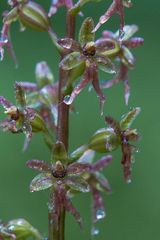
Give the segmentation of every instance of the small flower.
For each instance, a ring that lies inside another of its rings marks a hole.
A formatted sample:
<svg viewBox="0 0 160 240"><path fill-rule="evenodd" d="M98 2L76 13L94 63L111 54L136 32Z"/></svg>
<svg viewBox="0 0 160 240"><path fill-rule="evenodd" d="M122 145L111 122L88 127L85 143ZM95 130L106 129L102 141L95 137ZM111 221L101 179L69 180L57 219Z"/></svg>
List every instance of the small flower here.
<svg viewBox="0 0 160 240"><path fill-rule="evenodd" d="M121 121L119 122L115 120L111 117L107 117L105 118L106 122L109 126L109 128L104 128L99 130L94 134L90 140L88 145L88 149L94 150L94 151L102 153L111 152L121 146L122 152L122 158L121 162L123 166L125 180L128 182L132 181L131 180L131 166L133 158L133 153L135 149L135 146L131 145L129 141L137 141L139 138L139 134L138 134L136 129L131 129L130 127L132 123L139 113L140 112L140 108L136 107L138 108L133 108L130 112L123 116L122 117Z"/></svg>
<svg viewBox="0 0 160 240"><path fill-rule="evenodd" d="M111 61L107 56L107 52L114 51L115 46L112 40L108 39L102 42L98 40L94 41L96 35L92 32L94 25L92 18L87 18L83 23L79 35L79 42L77 42L72 39L67 38L65 39L61 39L57 42L67 50L71 50L72 52L66 55L60 63L60 67L65 70L70 70L78 68L82 68L82 74L84 73L83 79L73 90L70 96L68 94L63 101L67 104L71 104L75 98L88 83L92 83L93 87L97 94L100 99L101 113L102 111L105 100L105 96L103 94L99 85L98 74L98 68L105 72L111 73L115 73L115 68Z"/></svg>
<svg viewBox="0 0 160 240"><path fill-rule="evenodd" d="M28 107L36 109L41 113L41 115L50 128L54 129L55 130L57 123L57 118L58 112L57 114L58 96L58 82L54 82L54 77L49 67L46 62L43 61L38 63L37 64L35 69L36 83L26 82L22 82L21 85L26 94L26 102Z"/></svg>
<svg viewBox="0 0 160 240"><path fill-rule="evenodd" d="M101 197L101 192L105 192L107 193L111 192L110 184L103 174L101 172L104 168L108 166L112 159L112 156L105 156L100 159L94 163L93 164L93 159L95 155L93 150L87 150L78 161L80 163L88 164L90 166L86 174L85 172L85 178L87 182L89 185L92 196L92 227L91 234L94 235L95 233L95 229L98 231L95 226L97 222L98 221L106 217L106 213L104 205L102 195Z"/></svg>
<svg viewBox="0 0 160 240"><path fill-rule="evenodd" d="M123 35L124 19L124 7L131 8L129 7L133 7L132 6L131 0L113 0L112 4L110 6L107 11L106 11L104 15L101 16L98 23L94 29L93 31L96 32L99 28L99 27L110 19L110 17L116 13L119 14L120 18L120 26L119 37L121 38Z"/></svg>
<svg viewBox="0 0 160 240"><path fill-rule="evenodd" d="M73 7L73 3L72 0L51 0L51 4L48 15L50 17L54 15L57 11L58 8L62 6L64 6L68 9L72 8Z"/></svg>
<svg viewBox="0 0 160 240"><path fill-rule="evenodd" d="M135 25L127 25L125 26L124 27L124 33L123 37L120 42L119 39L119 32L113 33L109 31L104 31L103 34L103 38L106 39L110 38L115 40L117 44L117 48L119 48L119 52L117 49L117 57L119 61L120 59L120 68L115 78L102 84L101 85L102 88L109 88L116 84L120 81L123 81L124 85L125 102L128 106L128 102L130 94L130 90L128 76L128 71L129 69L133 69L135 65L135 59L130 50L128 49L132 48L131 49L139 46L143 44L144 40L142 38L136 37L131 37L138 31L138 27Z"/></svg>
<svg viewBox="0 0 160 240"><path fill-rule="evenodd" d="M53 192L51 195L50 204L51 214L53 214L53 219L56 224L60 215L61 210L64 208L74 216L77 222L81 225L81 219L80 215L74 207L72 203L68 194L69 189L80 192L89 192L90 190L89 186L85 180L81 176L82 173L88 170L89 166L88 164L81 163L75 162L67 165L69 158L67 154L64 146L62 142L56 142L55 146L53 150L53 155L51 158L51 164L45 163L44 161L36 160L31 160L27 162L27 166L33 169L42 172L36 176L31 182L30 187L31 192L43 190L50 188L52 188Z"/></svg>
<svg viewBox="0 0 160 240"><path fill-rule="evenodd" d="M38 112L31 108L27 107L26 103L25 96L21 83L16 82L15 87L15 94L18 106L17 106L13 104L7 100L2 96L0 96L0 104L4 107L5 111L5 113L10 117L0 122L0 128L5 131L9 131L13 133L19 133L23 132L25 134L26 138L24 145L24 150L26 150L30 141L31 141L32 136L32 132L43 132L48 141L48 143L52 148L52 141L50 140L50 136L45 124Z"/></svg>

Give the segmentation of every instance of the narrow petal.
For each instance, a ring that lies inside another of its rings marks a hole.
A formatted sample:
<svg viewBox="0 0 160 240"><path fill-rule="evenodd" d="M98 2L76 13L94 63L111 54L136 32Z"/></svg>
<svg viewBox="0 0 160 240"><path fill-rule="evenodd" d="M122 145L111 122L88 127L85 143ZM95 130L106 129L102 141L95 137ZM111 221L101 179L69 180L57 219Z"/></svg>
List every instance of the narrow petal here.
<svg viewBox="0 0 160 240"><path fill-rule="evenodd" d="M118 42L113 39L109 38L102 38L98 39L95 43L95 45L97 53L102 55L103 56L110 57L111 59L120 51L120 47Z"/></svg>
<svg viewBox="0 0 160 240"><path fill-rule="evenodd" d="M119 135L121 132L120 126L119 122L112 118L113 117L107 116L105 118L106 123L112 128L114 129L115 133Z"/></svg>
<svg viewBox="0 0 160 240"><path fill-rule="evenodd" d="M21 83L22 82L16 82L15 85L15 94L17 102L23 110L24 107L26 107L25 95L23 87Z"/></svg>
<svg viewBox="0 0 160 240"><path fill-rule="evenodd" d="M65 180L65 184L69 186L71 189L81 192L89 192L90 190L88 183L81 177L79 176L68 176Z"/></svg>
<svg viewBox="0 0 160 240"><path fill-rule="evenodd" d="M69 49L73 51L81 51L81 47L78 42L77 42L71 38L62 38L64 39L59 39L58 42L59 45L66 49Z"/></svg>
<svg viewBox="0 0 160 240"><path fill-rule="evenodd" d="M6 110L14 106L13 104L2 96L0 96L0 105L2 105L5 109Z"/></svg>
<svg viewBox="0 0 160 240"><path fill-rule="evenodd" d="M66 70L70 70L78 66L83 62L85 61L83 60L85 59L81 58L81 56L80 52L73 52L67 55L67 56L63 58L59 65L62 69Z"/></svg>
<svg viewBox="0 0 160 240"><path fill-rule="evenodd" d="M47 189L53 185L53 179L51 174L49 173L41 173L37 175L32 181L30 185L30 191L32 192L39 191Z"/></svg>
<svg viewBox="0 0 160 240"><path fill-rule="evenodd" d="M132 156L133 148L128 142L124 142L123 144L122 142L122 157L121 164L123 165L124 177L127 183L130 183L131 181L131 174Z"/></svg>
<svg viewBox="0 0 160 240"><path fill-rule="evenodd" d="M94 224L98 221L102 219L106 216L106 214L104 206L103 200L101 196L99 191L97 189L93 188L91 189L92 193L92 208L93 224Z"/></svg>
<svg viewBox="0 0 160 240"><path fill-rule="evenodd" d="M28 93L33 92L38 90L38 89L37 85L35 83L27 82L21 82L21 86L25 92L30 92Z"/></svg>
<svg viewBox="0 0 160 240"><path fill-rule="evenodd" d="M22 130L17 128L16 123L13 119L12 121L7 119L0 122L0 130L7 131L9 131L13 133L21 133L22 131Z"/></svg>
<svg viewBox="0 0 160 240"><path fill-rule="evenodd" d="M38 160L34 159L32 160L27 161L26 166L32 169L42 172L47 172L51 171L51 168L49 164L43 161Z"/></svg>
<svg viewBox="0 0 160 240"><path fill-rule="evenodd" d="M123 115L121 120L120 122L120 126L122 130L125 130L131 126L133 122L136 118L140 112L142 110L138 107L134 108L129 112L127 114Z"/></svg>
<svg viewBox="0 0 160 240"><path fill-rule="evenodd" d="M107 179L102 173L97 172L94 174L94 178L95 177L98 184L97 189L101 191L105 191L106 193L110 193L111 191L111 187L108 180Z"/></svg>
<svg viewBox="0 0 160 240"><path fill-rule="evenodd" d="M72 95L66 95L64 99L64 103L68 105L72 104L72 103L77 95L84 89L87 84L93 80L90 75L89 70L88 72L88 67L85 71L84 76L82 80L73 90L71 94Z"/></svg>
<svg viewBox="0 0 160 240"><path fill-rule="evenodd" d="M128 105L128 103L130 95L130 88L128 79L127 79L123 81L124 85L124 92L125 100L125 104Z"/></svg>
<svg viewBox="0 0 160 240"><path fill-rule="evenodd" d="M109 156L105 156L100 159L94 163L92 167L92 171L100 171L106 167L111 161L112 160L112 156L111 155Z"/></svg>
<svg viewBox="0 0 160 240"><path fill-rule="evenodd" d="M73 163L68 165L67 170L67 174L70 175L75 175L80 174L84 172L86 172L90 169L90 165L86 163L75 162Z"/></svg>
<svg viewBox="0 0 160 240"><path fill-rule="evenodd" d="M131 38L130 40L124 41L123 42L124 45L128 48L135 48L140 46L143 45L144 41L144 39L139 37L134 37L136 38Z"/></svg>
<svg viewBox="0 0 160 240"><path fill-rule="evenodd" d="M91 17L87 17L89 18L86 18L82 24L82 25L79 32L79 41L82 47L86 44L90 42L94 42L95 36L95 35L92 31L94 27L94 23L92 18Z"/></svg>

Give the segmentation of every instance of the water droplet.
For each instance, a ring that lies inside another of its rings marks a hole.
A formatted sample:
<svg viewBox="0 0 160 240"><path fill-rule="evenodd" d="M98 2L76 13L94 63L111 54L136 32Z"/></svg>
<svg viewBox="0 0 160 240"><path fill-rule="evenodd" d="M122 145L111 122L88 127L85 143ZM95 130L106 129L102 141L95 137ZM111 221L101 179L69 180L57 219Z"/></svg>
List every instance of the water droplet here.
<svg viewBox="0 0 160 240"><path fill-rule="evenodd" d="M65 40L64 38L64 42L62 39L62 46L67 49L70 49L72 45L73 42L72 39L69 39Z"/></svg>
<svg viewBox="0 0 160 240"><path fill-rule="evenodd" d="M98 209L96 213L96 216L97 220L103 219L105 216L105 211L102 209Z"/></svg>
<svg viewBox="0 0 160 240"><path fill-rule="evenodd" d="M93 236L97 236L99 233L99 229L98 229L94 227L92 227L91 232L92 237Z"/></svg>
<svg viewBox="0 0 160 240"><path fill-rule="evenodd" d="M141 151L138 149L137 148L135 152L138 153Z"/></svg>
<svg viewBox="0 0 160 240"><path fill-rule="evenodd" d="M71 104L70 95L66 95L64 98L63 102L68 105L70 105Z"/></svg>
<svg viewBox="0 0 160 240"><path fill-rule="evenodd" d="M128 180L127 178L127 183L130 184L132 182L130 178Z"/></svg>

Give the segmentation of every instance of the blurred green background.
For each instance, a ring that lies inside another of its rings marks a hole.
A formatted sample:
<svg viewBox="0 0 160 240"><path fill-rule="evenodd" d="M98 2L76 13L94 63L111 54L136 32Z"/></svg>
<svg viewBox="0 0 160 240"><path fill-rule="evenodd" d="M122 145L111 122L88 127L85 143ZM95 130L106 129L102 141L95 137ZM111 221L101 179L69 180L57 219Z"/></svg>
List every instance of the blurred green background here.
<svg viewBox="0 0 160 240"><path fill-rule="evenodd" d="M145 40L144 46L134 51L137 60L137 64L135 70L130 72L131 95L128 108L124 105L123 88L122 84L118 84L111 89L105 91L107 97L107 101L105 105L105 113L119 119L122 114L128 111L130 107L139 106L143 109L133 125L138 129L142 136L141 141L136 144L139 146L140 152L135 156L136 162L133 167L132 183L128 186L123 179L123 175L120 163L121 152L117 151L113 153L114 160L106 170L106 174L111 184L113 190L113 194L108 196L104 196L107 213L107 218L102 221L99 225L100 229L100 234L95 238L98 240L136 240L134 239L156 240L160 239L160 190L159 186L160 180L159 138L160 134L160 115L159 100L160 96L159 69L160 35L159 31L160 15L160 1L133 1L134 6L131 10L126 10L125 24L136 24L140 27L137 36L143 36ZM24 136L0 132L0 219L7 220L22 217L29 221L43 233L47 235L47 204L48 192L32 193L29 192L29 184L36 172L30 170L25 167L25 162L29 159L35 158L40 159L49 160L50 156L47 147L43 145L42 138L40 135L33 137L33 141L26 153L22 153L22 149ZM20 33L18 24L13 24L11 33L14 46L19 62L19 68L15 69L14 64L6 52L4 61L0 65L0 94L9 99L14 101L13 85L15 81L35 81L34 71L35 65L38 61L45 60L54 71L56 77L58 77L58 55L46 33L37 33L30 30ZM94 131L104 126L104 118L99 116L99 109L98 100L94 92L88 92L86 89L75 101L75 106L78 114L71 114L70 121L70 150L74 149L87 141ZM74 203L81 213L84 220L85 231L81 232L71 215L67 216L66 237L67 240L77 239L82 239L86 240L90 239L90 194L82 195L78 196L74 199ZM98 4L89 4L83 8L83 12L85 16L92 16L96 23L100 16L111 1L103 1ZM61 8L59 12L53 19L53 27L60 37L64 37L65 10ZM107 28L114 31L118 28L119 24L118 16L115 16L98 31L97 36L100 36L101 30ZM6 7L6 1L1 1L0 6L0 13L2 13ZM47 10L51 1L42 1L40 1ZM77 30L83 19L77 16Z"/></svg>

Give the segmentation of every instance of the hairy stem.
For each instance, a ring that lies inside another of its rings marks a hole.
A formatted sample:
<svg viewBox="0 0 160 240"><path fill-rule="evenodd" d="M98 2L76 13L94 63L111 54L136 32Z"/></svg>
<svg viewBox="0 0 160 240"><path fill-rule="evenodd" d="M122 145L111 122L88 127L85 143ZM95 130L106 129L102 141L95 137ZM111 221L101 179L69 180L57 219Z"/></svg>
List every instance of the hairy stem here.
<svg viewBox="0 0 160 240"><path fill-rule="evenodd" d="M59 70L59 84L58 91L59 95L58 108L58 115L57 136L57 141L59 141L63 142L66 148L66 150L68 150L69 132L69 106L67 105L63 102L64 96L64 90L63 90L66 85L68 78L69 74L61 68ZM58 220L58 228L54 226L54 223L51 218L51 216L49 213L49 240L64 240L65 238L65 208L61 209L61 213ZM74 38L75 28L75 17L71 15L69 11L67 12L66 23L66 36L70 38ZM65 53L61 54L61 60L65 57Z"/></svg>

